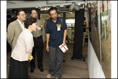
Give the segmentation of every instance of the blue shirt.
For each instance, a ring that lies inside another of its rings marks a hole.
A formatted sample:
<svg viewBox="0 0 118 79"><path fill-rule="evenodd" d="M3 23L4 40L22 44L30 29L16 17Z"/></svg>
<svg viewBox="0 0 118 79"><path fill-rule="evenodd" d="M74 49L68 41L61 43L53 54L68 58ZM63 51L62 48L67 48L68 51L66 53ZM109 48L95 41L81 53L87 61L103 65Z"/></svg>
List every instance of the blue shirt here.
<svg viewBox="0 0 118 79"><path fill-rule="evenodd" d="M65 18L57 17L57 21L55 22L52 21L52 19L49 19L46 26L46 33L49 33L50 34L49 45L49 46L53 47L57 47L63 43L63 38L64 30L67 29L67 26L64 19ZM57 24L61 24L61 28L59 32L57 29Z"/></svg>

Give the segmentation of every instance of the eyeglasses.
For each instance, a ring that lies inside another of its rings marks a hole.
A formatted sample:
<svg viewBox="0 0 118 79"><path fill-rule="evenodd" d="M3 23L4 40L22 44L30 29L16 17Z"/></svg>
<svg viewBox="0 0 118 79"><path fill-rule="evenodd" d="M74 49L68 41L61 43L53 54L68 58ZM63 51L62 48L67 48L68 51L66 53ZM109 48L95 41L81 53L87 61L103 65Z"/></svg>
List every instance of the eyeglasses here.
<svg viewBox="0 0 118 79"><path fill-rule="evenodd" d="M20 14L20 16L28 16L25 14Z"/></svg>
<svg viewBox="0 0 118 79"><path fill-rule="evenodd" d="M49 14L52 16L58 14L56 13L52 13L54 14Z"/></svg>

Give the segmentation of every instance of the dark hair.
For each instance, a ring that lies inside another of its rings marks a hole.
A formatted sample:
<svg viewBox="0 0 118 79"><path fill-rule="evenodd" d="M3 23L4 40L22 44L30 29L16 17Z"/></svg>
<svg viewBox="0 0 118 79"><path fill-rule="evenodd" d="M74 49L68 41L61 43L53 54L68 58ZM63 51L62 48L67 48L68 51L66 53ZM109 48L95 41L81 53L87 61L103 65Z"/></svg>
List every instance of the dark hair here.
<svg viewBox="0 0 118 79"><path fill-rule="evenodd" d="M20 15L18 14L22 11L26 12L24 10L20 9L18 11L17 9L16 15Z"/></svg>
<svg viewBox="0 0 118 79"><path fill-rule="evenodd" d="M24 24L25 24L25 28L28 28L30 24L31 26L32 24L37 22L37 19L35 18L29 17L31 18L27 18Z"/></svg>
<svg viewBox="0 0 118 79"><path fill-rule="evenodd" d="M32 9L30 13L31 15L32 13L32 11L35 10L38 14L38 11L36 9Z"/></svg>
<svg viewBox="0 0 118 79"><path fill-rule="evenodd" d="M61 12L59 11L56 12L59 14L61 14Z"/></svg>
<svg viewBox="0 0 118 79"><path fill-rule="evenodd" d="M56 7L51 7L48 11L48 13L49 15L52 10L56 10L56 11L58 14L57 9Z"/></svg>

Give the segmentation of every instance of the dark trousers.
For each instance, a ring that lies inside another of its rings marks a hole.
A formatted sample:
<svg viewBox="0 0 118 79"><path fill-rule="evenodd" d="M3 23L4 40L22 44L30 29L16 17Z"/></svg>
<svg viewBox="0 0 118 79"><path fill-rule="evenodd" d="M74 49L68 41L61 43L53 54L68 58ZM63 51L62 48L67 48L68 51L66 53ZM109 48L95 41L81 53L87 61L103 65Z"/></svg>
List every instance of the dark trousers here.
<svg viewBox="0 0 118 79"><path fill-rule="evenodd" d="M20 61L14 60L12 57L10 60L10 66L8 79L10 78L11 79L26 78L28 78L28 61Z"/></svg>
<svg viewBox="0 0 118 79"><path fill-rule="evenodd" d="M50 47L49 50L49 72L50 74L55 76L56 77L61 77L62 76L63 68L63 61L64 55L62 51L58 48L56 48Z"/></svg>
<svg viewBox="0 0 118 79"><path fill-rule="evenodd" d="M34 47L33 48L32 54L34 59L30 62L31 68L33 68L34 69L35 68L35 59L36 59L35 54L37 55L37 65L38 65L38 67L40 68L40 67L43 67L43 39L42 39L42 36L36 38L33 38L34 39ZM37 53L37 54L36 54Z"/></svg>

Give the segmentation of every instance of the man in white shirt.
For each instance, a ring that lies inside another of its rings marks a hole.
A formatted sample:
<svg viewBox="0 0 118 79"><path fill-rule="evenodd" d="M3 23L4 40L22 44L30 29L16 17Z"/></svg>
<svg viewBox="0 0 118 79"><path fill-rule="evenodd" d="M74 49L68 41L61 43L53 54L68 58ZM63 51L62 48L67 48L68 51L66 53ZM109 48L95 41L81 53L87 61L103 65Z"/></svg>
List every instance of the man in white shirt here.
<svg viewBox="0 0 118 79"><path fill-rule="evenodd" d="M8 31L7 36L8 42L12 48L12 50L13 50L16 44L16 42L21 32L23 31L24 27L24 22L26 18L26 15L24 11L22 10L18 10L17 15L17 20L16 20L12 22L8 25Z"/></svg>

